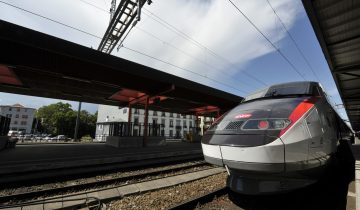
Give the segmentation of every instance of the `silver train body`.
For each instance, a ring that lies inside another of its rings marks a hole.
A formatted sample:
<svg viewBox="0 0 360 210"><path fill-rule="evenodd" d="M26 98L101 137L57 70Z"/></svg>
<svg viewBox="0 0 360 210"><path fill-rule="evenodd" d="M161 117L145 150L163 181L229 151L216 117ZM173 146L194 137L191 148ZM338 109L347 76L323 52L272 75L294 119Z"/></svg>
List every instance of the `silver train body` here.
<svg viewBox="0 0 360 210"><path fill-rule="evenodd" d="M261 194L281 192L301 188L316 182L331 162L340 140L351 136L352 132L349 128L341 119L329 103L320 85L315 82L295 82L270 86L249 96L239 105L222 116L207 130L202 139L202 147L205 160L210 163L221 166L225 166L229 174L227 183L231 190L246 194Z"/></svg>

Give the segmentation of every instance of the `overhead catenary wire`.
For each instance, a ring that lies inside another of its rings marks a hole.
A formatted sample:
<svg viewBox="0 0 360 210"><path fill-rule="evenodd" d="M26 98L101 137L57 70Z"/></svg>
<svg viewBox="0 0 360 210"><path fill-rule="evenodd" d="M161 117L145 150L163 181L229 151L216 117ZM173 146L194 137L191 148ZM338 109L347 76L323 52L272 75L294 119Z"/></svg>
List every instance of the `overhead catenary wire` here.
<svg viewBox="0 0 360 210"><path fill-rule="evenodd" d="M9 6L20 10L31 14L42 18L58 24L72 29L77 31L88 35L97 38L102 39L102 37L95 35L85 31L69 25L65 24L61 22L47 17L39 14L22 8L17 6L0 0L0 4L1 3Z"/></svg>
<svg viewBox="0 0 360 210"><path fill-rule="evenodd" d="M190 41L191 42L201 49L206 50L212 54L214 56L219 58L229 64L233 68L237 70L237 69L230 61L225 58L221 56L220 56L199 42L193 39L185 33L175 27L169 23L150 11L145 8L142 9L145 10L144 14L160 24L169 30L179 35L183 38ZM247 72L243 71L241 71L241 72L250 78L265 86L267 86L267 84L263 81L258 78L255 77ZM81 1L88 4L88 5L98 7L85 1L81 0L79 1ZM101 8L101 10L107 12L107 11ZM158 19L154 19L152 16L156 17ZM121 43L118 47L118 51L121 45ZM247 85L252 86L251 84L247 84ZM148 12L149 14L145 13Z"/></svg>
<svg viewBox="0 0 360 210"><path fill-rule="evenodd" d="M222 85L233 89L243 93L247 94L247 92L232 86L225 83L201 74L185 68L178 66L167 61L162 60L146 54L141 52L137 50L132 49L123 45L121 46L126 49L150 58L177 68L194 74L209 80ZM9 6L20 10L31 14L42 18L47 20L58 24L69 28L85 34L99 39L101 40L103 38L101 37L93 34L77 28L53 19L47 17L39 14L20 7L0 0L0 3L4 4Z"/></svg>
<svg viewBox="0 0 360 210"><path fill-rule="evenodd" d="M303 59L317 80L318 81L320 82L320 79L311 65L309 61L306 57L301 49L292 35L289 31L285 24L272 5L269 0L266 0L268 4L273 11L273 12L277 18L280 22L283 28L286 32L292 42Z"/></svg>
<svg viewBox="0 0 360 210"><path fill-rule="evenodd" d="M127 37L131 31L135 26L137 24L137 20L134 20L136 21L132 23L130 28L127 32L123 39L122 39L118 45L117 50L118 52L119 50L123 44L124 41Z"/></svg>
<svg viewBox="0 0 360 210"><path fill-rule="evenodd" d="M207 47L192 38L185 33L175 27L157 15L153 13L145 8L144 7L145 12L143 13L166 28L171 31L172 31L177 34L184 39L188 40L189 41L199 48L207 51L212 55L217 58L230 65L233 69L238 70L238 69L232 62L220 55L216 53ZM265 86L267 86L266 82L265 82L260 79L255 77L247 72L243 71L239 72L242 73L261 84ZM148 12L149 14L145 13ZM154 16L155 18L151 17Z"/></svg>
<svg viewBox="0 0 360 210"><path fill-rule="evenodd" d="M297 68L283 53L267 36L263 33L241 9L235 4L234 4L232 0L228 0L239 13L255 28L262 36L279 54L291 67L303 80L307 80L305 78Z"/></svg>
<svg viewBox="0 0 360 210"><path fill-rule="evenodd" d="M96 5L91 3L84 0L78 0L80 1L97 9L105 12L110 14L110 11L108 11ZM105 1L104 2L105 4Z"/></svg>
<svg viewBox="0 0 360 210"><path fill-rule="evenodd" d="M135 52L142 55L153 59L158 61L169 65L176 68L192 73L199 76L207 78L207 79L222 85L233 89L244 93L248 93L235 87L219 81L211 78L209 77L196 72L176 65L158 58L152 56L142 52L129 48L123 45L122 48Z"/></svg>
<svg viewBox="0 0 360 210"><path fill-rule="evenodd" d="M141 8L144 10L143 13L144 14L160 24L161 25L174 33L189 41L201 49L205 50L209 52L215 57L230 65L233 69L238 70L236 66L227 59L217 54L213 51L192 38L185 33L175 27L157 15L153 13L145 8ZM267 86L267 84L263 81L244 71L239 72L244 74L250 78L265 86ZM252 85L245 82L243 82L243 83L249 86L253 86ZM118 46L117 51L121 46L121 42ZM128 35L131 29L127 33L126 37ZM88 5L92 6L94 5L90 4ZM153 18L153 16L157 18L158 19ZM104 9L101 10L105 11Z"/></svg>
<svg viewBox="0 0 360 210"><path fill-rule="evenodd" d="M141 31L142 32L164 44L187 56L196 61L210 68L220 72L226 75L231 79L233 80L234 79L232 75L223 70L216 67L194 56L184 50L183 50L168 42L163 40L157 36L138 26L137 25L136 29ZM248 86L252 86L255 88L252 84L244 82L241 82Z"/></svg>

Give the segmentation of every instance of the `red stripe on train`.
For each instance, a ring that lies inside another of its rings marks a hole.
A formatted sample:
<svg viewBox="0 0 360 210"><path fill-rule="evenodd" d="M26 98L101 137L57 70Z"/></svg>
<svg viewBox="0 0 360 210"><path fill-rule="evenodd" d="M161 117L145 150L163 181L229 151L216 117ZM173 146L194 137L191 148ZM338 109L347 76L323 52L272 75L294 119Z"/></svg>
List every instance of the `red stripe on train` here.
<svg viewBox="0 0 360 210"><path fill-rule="evenodd" d="M311 109L318 100L320 98L316 97L312 97L308 99L306 99L299 104L293 111L290 115L289 118L291 122L287 127L280 132L279 137L280 137L296 123L303 115Z"/></svg>

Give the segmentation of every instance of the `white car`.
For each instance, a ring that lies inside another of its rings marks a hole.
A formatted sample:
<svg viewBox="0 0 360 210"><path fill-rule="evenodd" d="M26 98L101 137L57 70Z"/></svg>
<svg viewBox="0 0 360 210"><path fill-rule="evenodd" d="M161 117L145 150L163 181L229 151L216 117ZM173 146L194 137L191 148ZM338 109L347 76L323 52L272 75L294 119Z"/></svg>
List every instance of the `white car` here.
<svg viewBox="0 0 360 210"><path fill-rule="evenodd" d="M18 140L19 139L18 134L19 136L19 132L18 131L10 130L8 133L8 137L12 140Z"/></svg>

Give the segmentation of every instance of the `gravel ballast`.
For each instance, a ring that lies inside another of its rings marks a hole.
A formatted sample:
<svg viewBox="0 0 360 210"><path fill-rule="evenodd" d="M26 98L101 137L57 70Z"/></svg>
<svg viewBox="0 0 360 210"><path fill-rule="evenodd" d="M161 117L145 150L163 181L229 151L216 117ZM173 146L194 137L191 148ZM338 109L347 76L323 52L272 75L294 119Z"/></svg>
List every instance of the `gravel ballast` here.
<svg viewBox="0 0 360 210"><path fill-rule="evenodd" d="M111 202L107 204L108 209L137 209L142 210L147 209L152 210L165 209L189 199L206 194L214 190L225 186L227 174L225 173L218 174L194 181L163 189L142 194L125 197L120 200Z"/></svg>

